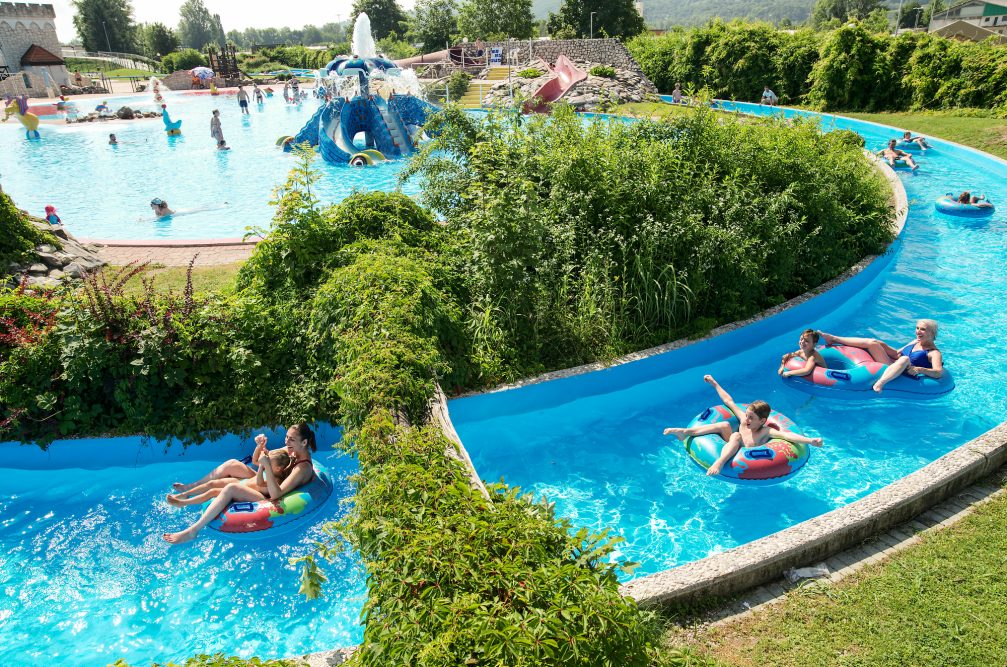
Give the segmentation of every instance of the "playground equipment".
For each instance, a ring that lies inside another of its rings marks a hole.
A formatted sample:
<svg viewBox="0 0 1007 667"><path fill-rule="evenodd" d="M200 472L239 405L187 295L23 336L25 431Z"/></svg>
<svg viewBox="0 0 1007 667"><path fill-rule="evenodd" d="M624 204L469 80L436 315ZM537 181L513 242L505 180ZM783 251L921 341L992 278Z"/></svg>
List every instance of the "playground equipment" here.
<svg viewBox="0 0 1007 667"><path fill-rule="evenodd" d="M419 85L412 70L403 71L390 61L376 53L367 13L361 13L356 20L353 37L353 56L343 56L330 61L319 73L326 91L318 109L296 136L279 138L278 142L287 152L295 145L306 143L316 147L324 159L335 164L367 165L386 159L405 157L414 152L428 117L437 108L418 97Z"/></svg>
<svg viewBox="0 0 1007 667"><path fill-rule="evenodd" d="M167 111L165 103L161 105L162 113L162 120L164 124L166 132L168 136L177 136L181 134L180 128L182 123L182 119L172 121Z"/></svg>
<svg viewBox="0 0 1007 667"><path fill-rule="evenodd" d="M5 123L11 115L16 116L26 130L26 138L30 139L34 138L37 139L41 137L38 131L39 122L39 118L36 114L28 112L28 98L24 95L19 95L15 97L5 97L6 106L4 110L5 114L2 120Z"/></svg>
<svg viewBox="0 0 1007 667"><path fill-rule="evenodd" d="M560 99L575 84L587 78L587 73L575 66L565 55L561 54L557 59L556 64L549 68L557 76L547 82L537 91L532 95L530 100L524 104L524 113L548 113L551 104Z"/></svg>

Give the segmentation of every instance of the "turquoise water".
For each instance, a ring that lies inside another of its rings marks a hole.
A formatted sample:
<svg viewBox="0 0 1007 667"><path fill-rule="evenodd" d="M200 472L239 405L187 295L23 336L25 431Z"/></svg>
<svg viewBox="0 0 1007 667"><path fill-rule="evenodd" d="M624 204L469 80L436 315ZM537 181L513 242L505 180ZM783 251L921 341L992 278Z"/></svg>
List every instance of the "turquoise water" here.
<svg viewBox="0 0 1007 667"><path fill-rule="evenodd" d="M167 137L161 118L127 122L99 122L83 124L42 123L40 141L26 141L22 126L14 119L0 125L0 155L4 156L0 183L20 207L43 217L45 205L53 204L67 228L78 237L96 239L197 239L241 237L248 227L267 227L275 209L269 203L274 187L283 183L295 160L274 146L277 137L296 134L317 108L317 102L310 98L297 105L284 103L280 89L262 105L250 104L250 115L242 116L234 95L209 96L186 93L168 93L165 97L172 120L183 119L181 137ZM313 163L321 174L315 192L324 203L338 202L356 190L393 190L405 161L389 162L366 168L352 168L332 165L319 158ZM224 136L232 150L219 152L208 132L212 109L219 108ZM149 94L123 98L107 98L112 111L125 104L145 111L158 108ZM167 200L174 210L188 213L157 222L148 204L154 196ZM100 100L75 102L81 113L90 111ZM108 133L116 133L120 145L108 146ZM408 184L402 190L413 195L418 188Z"/></svg>
<svg viewBox="0 0 1007 667"><path fill-rule="evenodd" d="M163 532L181 529L198 516L198 508L174 509L163 501L173 481L197 479L212 467L213 461L160 462L136 467L118 467L103 461L115 456L99 455L93 469L57 467L41 470L16 470L0 466L4 487L0 500L0 644L0 664L6 667L103 666L121 657L136 666L171 660L179 663L193 654L223 652L242 656L283 657L360 643L358 616L366 595L363 571L353 557L347 555L324 567L329 579L324 598L308 602L298 594L299 572L287 559L307 554L314 539L321 539L320 522L338 518L346 511L341 501L352 493L347 478L355 471L355 463L332 451L314 455L331 471L336 485L332 496L309 523L310 529L260 541L236 541L205 529L192 544L171 548L160 538ZM4 447L5 461L18 460L21 452ZM282 434L270 445L282 445Z"/></svg>
<svg viewBox="0 0 1007 667"><path fill-rule="evenodd" d="M999 346L1007 321L1002 290L1007 236L1006 207L987 220L965 220L936 213L932 201L946 192L967 189L987 193L994 202L1007 204L1007 165L977 152L934 139L935 148L918 158L922 167L915 173L899 171L911 204L900 250L882 275L856 298L835 299L831 312L812 320L740 333L743 352L725 350L713 363L704 362L705 350L722 344L716 341L666 362L641 362L568 380L452 401L449 406L456 427L482 477L521 486L556 503L558 513L595 530L609 527L626 539L616 557L642 563L636 575L654 573L760 538L859 499L922 467L1007 418L1007 390ZM942 326L937 341L958 388L942 399L920 403L881 398L860 402L813 397L784 386L775 373L781 353L796 349L799 331L808 326L839 334L875 336L900 346L914 338L914 319L933 316ZM661 435L665 426L684 426L707 406L720 402L701 377L710 372L741 402L761 398L794 420L805 434L825 438L825 447L813 451L809 463L796 478L772 487L742 487L705 477L675 439ZM897 132L867 123L839 120L836 125L861 132L870 148L879 148Z"/></svg>

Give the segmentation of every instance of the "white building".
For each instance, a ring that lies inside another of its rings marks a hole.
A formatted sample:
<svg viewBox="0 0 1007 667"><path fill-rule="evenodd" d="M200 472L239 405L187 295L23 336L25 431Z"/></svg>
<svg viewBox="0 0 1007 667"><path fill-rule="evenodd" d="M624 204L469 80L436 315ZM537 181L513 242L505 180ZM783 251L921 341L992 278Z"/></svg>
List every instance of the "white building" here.
<svg viewBox="0 0 1007 667"><path fill-rule="evenodd" d="M55 11L51 4L39 4L0 2L0 94L26 94L33 97L48 96L56 86L68 83L68 74L60 54L61 50L54 23Z"/></svg>
<svg viewBox="0 0 1007 667"><path fill-rule="evenodd" d="M958 36L970 39L981 39L996 35L1007 35L1007 0L992 2L985 0L967 0L932 15L929 27L929 32L938 32L948 37Z"/></svg>

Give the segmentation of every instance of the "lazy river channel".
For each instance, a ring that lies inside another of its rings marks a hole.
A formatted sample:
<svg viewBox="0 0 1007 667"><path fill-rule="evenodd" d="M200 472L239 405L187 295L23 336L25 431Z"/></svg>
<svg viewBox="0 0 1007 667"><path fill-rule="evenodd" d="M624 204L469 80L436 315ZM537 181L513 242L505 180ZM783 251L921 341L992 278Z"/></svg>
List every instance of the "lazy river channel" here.
<svg viewBox="0 0 1007 667"><path fill-rule="evenodd" d="M904 232L888 257L852 283L820 298L809 315L789 314L678 351L574 377L450 401L453 423L484 480L504 479L555 503L559 514L595 531L609 528L624 539L616 556L641 564L634 575L652 574L755 540L854 501L918 469L1007 418L1007 397L1000 343L1007 321L1002 294L1007 246L1007 164L976 151L935 139L916 173L898 170L911 204ZM782 353L796 349L800 330L810 327L838 334L878 337L900 347L913 339L916 318L936 318L941 326L937 343L958 387L944 398L923 402L885 398L851 401L814 397L785 386L775 373ZM701 378L709 372L741 402L762 398L795 421L806 435L824 437L825 447L812 450L810 462L799 475L773 487L742 487L704 476L675 438L661 435L665 426L686 426L695 415L720 400ZM940 194L967 189L985 193L1002 208L991 218L977 220L954 218L935 212L933 202ZM865 137L868 148L877 149L900 133L880 125L824 116L823 127L852 129ZM723 103L745 113L813 114Z"/></svg>
<svg viewBox="0 0 1007 667"><path fill-rule="evenodd" d="M904 231L891 256L848 288L829 294L807 322L784 316L673 353L560 381L451 401L450 412L482 478L505 480L546 497L578 527L609 528L626 539L616 556L642 563L636 574L654 573L758 538L856 500L935 459L1007 418L1007 393L999 347L1007 317L1001 305L1007 226L1003 212L983 221L964 221L935 213L932 200L950 190L972 189L1007 205L1007 163L936 139L917 173L899 172L912 204ZM143 457L93 444L81 451L79 442L37 459L15 445L0 446L3 492L0 496L0 664L21 667L55 664L104 665L121 656L133 664L182 659L200 651L282 658L359 642L358 617L366 592L363 571L350 555L329 566L325 598L308 602L298 595L296 570L286 559L307 553L323 521L341 516L354 464L332 452L318 454L338 479L335 491L312 528L271 543L237 541L206 533L190 546L168 548L160 533L181 528L196 512L167 508L162 500L172 481L201 476L211 459L250 453L249 441L189 451L186 457ZM152 194L204 204L277 184L291 164L272 145L276 135L296 132L313 108L276 107L246 121L227 115L223 132L235 149L225 157L214 152L207 127L211 102L194 98L183 141L170 142L158 125L115 130L125 142L114 154L104 142L109 127L57 128L34 145L19 132L0 132L0 146L21 171L4 166L3 186L26 208L55 202L72 230L83 236L134 238L157 236L151 222L137 222ZM808 325L837 333L875 335L898 345L910 340L917 317L934 317L942 324L938 341L958 388L938 400L920 403L887 399L853 402L815 398L783 386L775 373L780 354L796 348L797 333ZM674 439L660 435L665 426L682 425L718 399L700 378L709 371L740 400L764 399L826 443L797 477L775 487L743 488L705 477ZM400 166L322 173L322 201L338 199L355 186L344 180L358 174L386 181L358 187L390 189ZM238 235L243 228L215 227L217 218L195 216L163 234L187 238ZM835 125L857 130L874 149L896 134L894 129L836 118ZM110 186L123 164L142 170L155 193ZM74 218L94 209L108 216L109 227L74 229ZM262 225L270 215L264 194L237 218ZM171 155L187 156L187 172L170 169ZM39 168L52 186L38 193Z"/></svg>

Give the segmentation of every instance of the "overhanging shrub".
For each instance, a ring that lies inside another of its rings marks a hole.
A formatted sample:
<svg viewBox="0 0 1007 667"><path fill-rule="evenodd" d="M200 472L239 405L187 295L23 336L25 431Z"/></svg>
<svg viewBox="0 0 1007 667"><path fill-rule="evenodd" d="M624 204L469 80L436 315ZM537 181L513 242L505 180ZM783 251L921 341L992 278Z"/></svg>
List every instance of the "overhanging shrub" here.
<svg viewBox="0 0 1007 667"><path fill-rule="evenodd" d="M6 193L0 192L0 282L4 276L10 275L10 264L17 262L23 262L31 258L37 245L47 243L60 247L57 239L50 234L40 230L31 223L14 204L11 198Z"/></svg>

